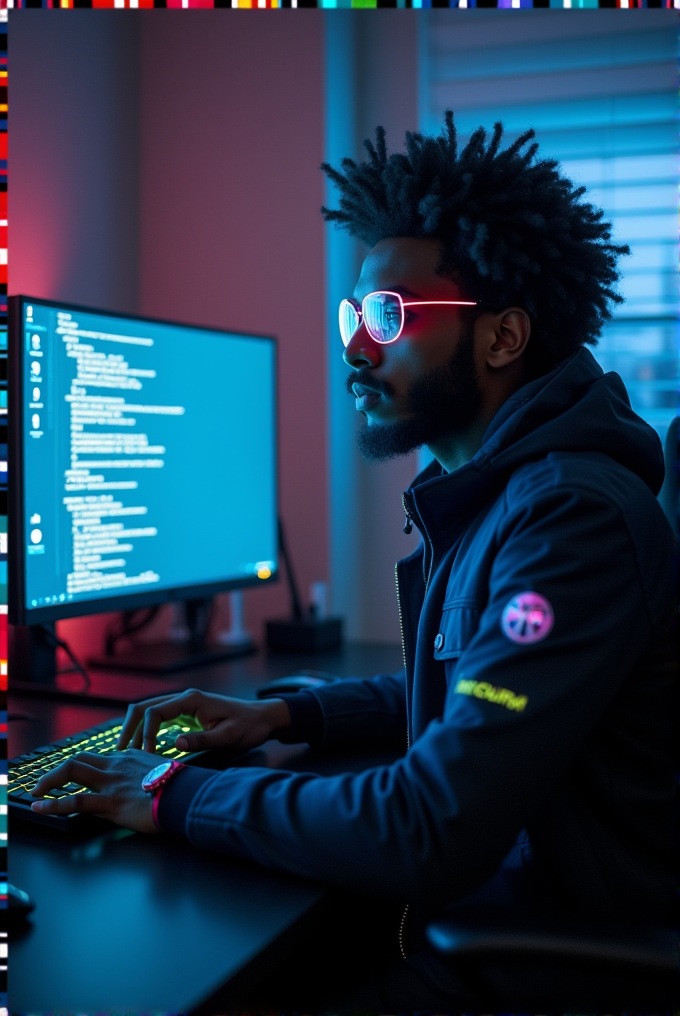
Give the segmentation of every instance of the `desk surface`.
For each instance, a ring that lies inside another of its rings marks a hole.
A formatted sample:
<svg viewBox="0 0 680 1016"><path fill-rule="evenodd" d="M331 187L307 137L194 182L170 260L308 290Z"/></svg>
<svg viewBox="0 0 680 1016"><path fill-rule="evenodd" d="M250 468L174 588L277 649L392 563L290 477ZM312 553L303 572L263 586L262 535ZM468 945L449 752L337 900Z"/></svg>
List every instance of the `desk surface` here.
<svg viewBox="0 0 680 1016"><path fill-rule="evenodd" d="M90 840L75 841L16 822L10 828L10 879L33 897L37 906L26 928L11 938L10 1004L12 1013L79 1012L190 1012L223 985L248 976L248 972L321 907L327 891L324 885L274 872L221 855L200 852L181 839L149 837L114 828ZM257 655L180 675L184 685L252 699L259 683L304 667L360 676L401 668L400 647L352 645L337 653L304 657ZM10 696L10 713L25 717L10 724L10 757L123 712L121 707ZM326 758L304 746L286 746L272 742L243 758L243 763L322 772L354 771L389 760L387 756Z"/></svg>

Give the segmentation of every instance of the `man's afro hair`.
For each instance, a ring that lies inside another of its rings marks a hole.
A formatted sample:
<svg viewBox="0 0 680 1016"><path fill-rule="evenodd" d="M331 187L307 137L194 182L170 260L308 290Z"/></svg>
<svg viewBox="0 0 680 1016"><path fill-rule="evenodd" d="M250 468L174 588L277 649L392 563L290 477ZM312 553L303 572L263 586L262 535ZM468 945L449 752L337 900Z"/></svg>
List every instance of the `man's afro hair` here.
<svg viewBox="0 0 680 1016"><path fill-rule="evenodd" d="M617 256L629 253L629 247L610 244L611 224L602 221L603 212L579 200L585 191L560 174L556 159L533 161L539 144L526 145L536 134L530 128L511 145L499 152L504 125L496 122L490 142L483 127L476 129L459 155L453 112L447 109L443 133L438 137L406 132L406 153L387 154L384 127L376 127L376 142L364 141L370 160L359 163L344 157L341 173L325 162L321 167L340 190L340 210L321 209L323 215L372 247L381 239L401 237L435 238L443 245L438 273L457 279L466 297L498 310L514 305L525 308L532 321L532 338L526 354L533 373L544 373L585 343L596 344L603 324L611 317L610 304L624 300L612 287L618 279Z"/></svg>

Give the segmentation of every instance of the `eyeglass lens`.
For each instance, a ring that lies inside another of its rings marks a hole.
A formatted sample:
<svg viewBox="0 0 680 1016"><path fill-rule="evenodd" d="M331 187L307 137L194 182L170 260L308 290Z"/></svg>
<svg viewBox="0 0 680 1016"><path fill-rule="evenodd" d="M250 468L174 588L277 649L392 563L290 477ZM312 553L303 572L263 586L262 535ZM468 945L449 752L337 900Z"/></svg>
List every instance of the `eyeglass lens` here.
<svg viewBox="0 0 680 1016"><path fill-rule="evenodd" d="M349 342L359 326L359 314L355 306L349 300L343 299L340 305L339 312L339 324L341 336L344 345L347 346Z"/></svg>
<svg viewBox="0 0 680 1016"><path fill-rule="evenodd" d="M402 328L402 308L400 298L392 293L378 292L368 296L364 301L363 308L365 324L370 335L377 341L382 343L389 342L396 338Z"/></svg>
<svg viewBox="0 0 680 1016"><path fill-rule="evenodd" d="M382 292L377 292L366 297L363 303L363 310L364 320L367 330L374 340L383 343L393 341L400 332L402 325L402 307L398 295ZM343 300L340 306L339 321L341 336L346 347L359 326L360 317L356 308L349 300Z"/></svg>

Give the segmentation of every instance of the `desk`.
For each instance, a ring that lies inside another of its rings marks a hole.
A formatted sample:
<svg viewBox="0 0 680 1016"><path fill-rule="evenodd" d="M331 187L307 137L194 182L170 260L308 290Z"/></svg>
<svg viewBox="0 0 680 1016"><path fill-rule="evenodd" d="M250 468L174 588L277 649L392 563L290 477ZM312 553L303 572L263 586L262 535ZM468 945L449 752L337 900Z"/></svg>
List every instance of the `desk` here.
<svg viewBox="0 0 680 1016"><path fill-rule="evenodd" d="M221 987L233 984L241 990L289 947L322 921L328 890L324 885L274 872L221 855L200 852L181 839L149 837L114 828L93 839L77 842L27 826L16 822L10 828L10 879L34 898L37 906L26 929L10 939L10 1004L12 1013L75 1012L190 1013ZM351 645L341 651L317 656L254 656L182 674L186 686L253 699L259 683L305 667L358 676L401 669L400 647ZM33 717L11 723L10 757L122 713L121 707L10 696L10 712ZM356 771L389 760L389 756L326 757L305 747L270 743L244 757L241 764L264 765L325 773Z"/></svg>

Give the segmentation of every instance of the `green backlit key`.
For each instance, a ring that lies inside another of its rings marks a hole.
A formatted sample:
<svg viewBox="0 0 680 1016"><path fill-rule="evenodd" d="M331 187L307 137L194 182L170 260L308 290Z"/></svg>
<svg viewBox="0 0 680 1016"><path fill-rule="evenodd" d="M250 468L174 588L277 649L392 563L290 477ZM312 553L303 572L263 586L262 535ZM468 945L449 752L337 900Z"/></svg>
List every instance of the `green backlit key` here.
<svg viewBox="0 0 680 1016"><path fill-rule="evenodd" d="M115 750L118 737L122 729L122 721L118 718L88 729L77 735L66 737L47 745L30 751L8 762L8 803L22 809L22 815L31 815L28 807L35 799L30 792L44 775L74 756L84 751L104 754ZM158 732L156 751L158 755L167 758L186 758L193 753L179 751L175 746L175 740L182 733L186 733L192 728L180 723L172 723ZM57 789L51 791L47 796L56 799L89 791L82 786L72 781ZM40 821L44 821L50 817L42 816Z"/></svg>

